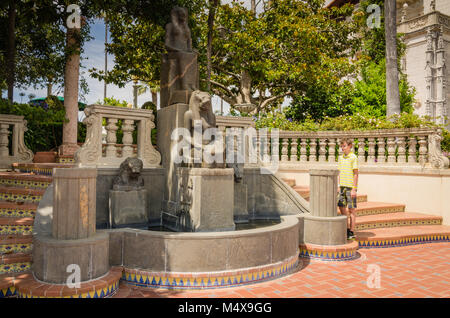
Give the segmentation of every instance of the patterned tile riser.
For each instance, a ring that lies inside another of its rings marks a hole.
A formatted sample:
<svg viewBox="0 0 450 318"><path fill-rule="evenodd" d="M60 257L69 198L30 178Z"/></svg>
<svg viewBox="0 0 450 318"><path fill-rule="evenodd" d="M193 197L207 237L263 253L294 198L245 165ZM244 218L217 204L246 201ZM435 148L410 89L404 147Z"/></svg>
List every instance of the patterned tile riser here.
<svg viewBox="0 0 450 318"><path fill-rule="evenodd" d="M442 224L442 220L438 219L434 220L428 220L424 221L414 220L409 221L387 222L381 222L362 224L356 225L356 230L362 230L380 228L386 228L393 227L406 226L427 225L440 225Z"/></svg>
<svg viewBox="0 0 450 318"><path fill-rule="evenodd" d="M165 288L174 289L197 289L220 288L233 287L251 284L276 278L289 273L297 267L298 263L298 258L295 258L287 263L271 269L256 271L251 273L222 276L206 276L209 274L205 272L205 276L197 274L195 277L176 276L174 273L172 276L158 276L151 273L144 274L144 273L139 274L131 273L125 270L122 276L122 281L128 284L140 287Z"/></svg>
<svg viewBox="0 0 450 318"><path fill-rule="evenodd" d="M31 235L33 230L33 226L29 225L0 225L0 234L3 235L19 234L24 235Z"/></svg>
<svg viewBox="0 0 450 318"><path fill-rule="evenodd" d="M32 251L32 247L33 247L32 243L27 243L25 244L1 244L0 247L0 256L1 254L18 253L27 253Z"/></svg>
<svg viewBox="0 0 450 318"><path fill-rule="evenodd" d="M357 214L357 216L370 215L382 214L389 213L404 212L404 207L398 207L394 208L386 208L376 209L360 210L356 212Z"/></svg>
<svg viewBox="0 0 450 318"><path fill-rule="evenodd" d="M0 179L0 185L11 186L19 187L32 188L41 189L45 189L51 184L48 182L43 182L31 181L16 179Z"/></svg>
<svg viewBox="0 0 450 318"><path fill-rule="evenodd" d="M345 261L354 259L358 256L356 250L352 250L341 252L329 252L317 250L310 250L302 248L299 255L300 257L316 259L324 260L329 261Z"/></svg>
<svg viewBox="0 0 450 318"><path fill-rule="evenodd" d="M16 290L15 293L18 297L19 298L107 298L112 296L116 293L119 288L119 279L118 281L108 286L101 289L90 292L89 292L78 294L68 296L54 297L39 296L35 296L28 294L26 294Z"/></svg>
<svg viewBox="0 0 450 318"><path fill-rule="evenodd" d="M14 202L26 202L35 203L39 202L42 198L42 196L40 195L36 195L18 194L4 193L0 193L0 200Z"/></svg>
<svg viewBox="0 0 450 318"><path fill-rule="evenodd" d="M24 173L33 173L39 175L52 176L52 169L38 168L21 168L23 167L19 168L19 172Z"/></svg>
<svg viewBox="0 0 450 318"><path fill-rule="evenodd" d="M34 210L27 210L11 209L7 208L3 209L0 208L0 217L33 217L34 219L36 211Z"/></svg>
<svg viewBox="0 0 450 318"><path fill-rule="evenodd" d="M26 271L31 269L31 262L22 262L22 263L2 264L0 264L0 274L13 273Z"/></svg>
<svg viewBox="0 0 450 318"><path fill-rule="evenodd" d="M429 243L446 242L450 242L450 235L427 235L423 236L411 238L395 239L386 240L374 241L358 241L359 245L359 248L383 248L404 246L420 244Z"/></svg>

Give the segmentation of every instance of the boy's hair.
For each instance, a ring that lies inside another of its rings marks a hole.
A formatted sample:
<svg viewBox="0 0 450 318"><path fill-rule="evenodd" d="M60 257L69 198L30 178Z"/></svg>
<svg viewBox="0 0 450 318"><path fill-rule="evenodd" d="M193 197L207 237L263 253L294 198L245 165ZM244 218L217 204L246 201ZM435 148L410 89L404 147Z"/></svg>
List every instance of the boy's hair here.
<svg viewBox="0 0 450 318"><path fill-rule="evenodd" d="M347 145L351 145L353 144L353 140L350 138L342 138L340 141L340 145L344 144L342 143L347 143Z"/></svg>

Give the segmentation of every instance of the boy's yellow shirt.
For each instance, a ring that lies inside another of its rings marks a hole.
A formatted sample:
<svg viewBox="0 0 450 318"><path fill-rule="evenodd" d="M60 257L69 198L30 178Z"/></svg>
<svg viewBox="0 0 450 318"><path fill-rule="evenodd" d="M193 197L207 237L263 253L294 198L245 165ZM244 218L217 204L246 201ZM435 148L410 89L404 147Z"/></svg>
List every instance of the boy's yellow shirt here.
<svg viewBox="0 0 450 318"><path fill-rule="evenodd" d="M356 155L352 152L350 152L347 156L343 153L340 157L339 155L338 165L339 173L340 173L339 178L339 186L344 187L348 187L352 188L353 186L354 177L353 170L358 169L358 160Z"/></svg>

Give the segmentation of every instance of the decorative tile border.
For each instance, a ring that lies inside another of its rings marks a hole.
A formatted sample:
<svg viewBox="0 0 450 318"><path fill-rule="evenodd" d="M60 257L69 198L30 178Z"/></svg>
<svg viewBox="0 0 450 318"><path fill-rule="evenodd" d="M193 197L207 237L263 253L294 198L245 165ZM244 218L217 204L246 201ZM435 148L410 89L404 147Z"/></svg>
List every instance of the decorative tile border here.
<svg viewBox="0 0 450 318"><path fill-rule="evenodd" d="M322 249L321 246L300 245L300 252L299 256L301 257L321 260L328 261L345 261L352 260L357 258L357 251L358 247L357 245L353 246L349 246L348 248L342 248L339 250L332 250L328 249L324 246Z"/></svg>
<svg viewBox="0 0 450 318"><path fill-rule="evenodd" d="M32 247L33 247L32 243L25 243L23 244L0 244L0 254L19 253L27 253L32 251Z"/></svg>
<svg viewBox="0 0 450 318"><path fill-rule="evenodd" d="M6 201L19 202L31 202L35 203L39 202L42 198L42 195L23 194L9 193L0 193L0 200Z"/></svg>
<svg viewBox="0 0 450 318"><path fill-rule="evenodd" d="M19 298L85 298L83 299L92 298L107 298L112 296L116 293L119 288L119 284L120 280L118 280L112 284L111 284L106 287L83 293L70 295L61 296L57 296L33 295L28 293L24 293L20 291L15 290Z"/></svg>
<svg viewBox="0 0 450 318"><path fill-rule="evenodd" d="M14 273L26 271L31 269L31 262L19 262L21 263L2 264L0 264L0 274L10 273Z"/></svg>
<svg viewBox="0 0 450 318"><path fill-rule="evenodd" d="M357 210L356 212L358 217L359 216L369 215L384 214L389 213L404 212L404 206L400 206L396 207L391 207L373 208L369 208L362 210Z"/></svg>
<svg viewBox="0 0 450 318"><path fill-rule="evenodd" d="M176 289L200 289L217 288L234 287L263 281L280 277L289 273L297 267L299 257L295 256L283 262L266 266L257 267L249 269L226 272L183 273L171 272L148 272L140 270L130 269L125 268L121 280L128 284L143 287L152 287Z"/></svg>
<svg viewBox="0 0 450 318"><path fill-rule="evenodd" d="M15 179L3 178L5 179L0 179L0 185L12 186L19 187L34 188L41 189L45 189L49 186L51 182L43 181L35 181L19 179Z"/></svg>
<svg viewBox="0 0 450 318"><path fill-rule="evenodd" d="M19 172L24 173L33 173L37 175L39 175L52 176L53 168L32 167L24 167L20 166L19 168Z"/></svg>
<svg viewBox="0 0 450 318"><path fill-rule="evenodd" d="M0 298L14 297L17 296L16 289L14 286L12 286L2 289L0 289Z"/></svg>
<svg viewBox="0 0 450 318"><path fill-rule="evenodd" d="M11 208L0 208L0 217L35 217L36 210L34 209Z"/></svg>
<svg viewBox="0 0 450 318"><path fill-rule="evenodd" d="M404 226L428 225L441 225L442 223L442 219L434 219L420 220L416 220L412 219L412 220L390 221L382 222L384 221L370 222L372 223L357 224L356 226L356 230L362 230L380 228L384 228Z"/></svg>
<svg viewBox="0 0 450 318"><path fill-rule="evenodd" d="M444 234L442 235L423 235L412 237L407 237L396 239L384 239L369 241L371 240L358 240L359 246L361 248L383 248L403 246L419 244L438 242L450 242L450 234Z"/></svg>
<svg viewBox="0 0 450 318"><path fill-rule="evenodd" d="M75 163L75 159L72 157L58 157L56 161L58 163Z"/></svg>
<svg viewBox="0 0 450 318"><path fill-rule="evenodd" d="M33 226L31 225L0 225L0 234L3 235L10 235L14 234L27 235L31 235L33 230Z"/></svg>

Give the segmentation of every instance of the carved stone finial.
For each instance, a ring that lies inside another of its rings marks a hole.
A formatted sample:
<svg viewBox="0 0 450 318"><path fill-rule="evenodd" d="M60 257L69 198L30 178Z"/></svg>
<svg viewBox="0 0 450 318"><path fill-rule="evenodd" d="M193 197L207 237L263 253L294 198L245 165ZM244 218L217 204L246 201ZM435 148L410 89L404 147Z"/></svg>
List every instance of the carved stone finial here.
<svg viewBox="0 0 450 318"><path fill-rule="evenodd" d="M429 161L434 168L442 169L450 167L449 166L449 158L448 158L442 154L440 144L442 139L441 132L442 131L438 130L433 134L429 136L428 146L429 148Z"/></svg>

